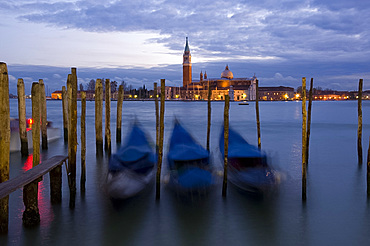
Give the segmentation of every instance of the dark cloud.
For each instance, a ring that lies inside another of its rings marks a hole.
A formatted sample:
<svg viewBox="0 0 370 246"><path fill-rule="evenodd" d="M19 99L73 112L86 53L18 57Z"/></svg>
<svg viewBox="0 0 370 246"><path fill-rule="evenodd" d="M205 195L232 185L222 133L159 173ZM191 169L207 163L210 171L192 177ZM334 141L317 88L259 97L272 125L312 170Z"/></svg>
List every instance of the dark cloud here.
<svg viewBox="0 0 370 246"><path fill-rule="evenodd" d="M24 21L43 23L61 28L69 28L97 32L157 31L163 36L148 41L163 44L176 53L184 48L184 36L189 36L191 50L193 55L211 60L222 56L225 60L215 63L193 64L195 74L201 72L196 70L196 65L218 75L223 69L225 63L229 63L244 76L252 76L254 71L269 83L286 80L289 85L303 76L316 76L319 83L336 85L342 83L342 88L350 88L353 83L347 79L352 75L366 76L370 59L370 30L367 25L370 21L370 1L366 0L349 1L345 0L331 1L299 1L289 0L279 1L271 0L253 1L235 0L228 1L210 0L200 1L143 0L101 1L95 0L70 2L60 1L42 2L30 0L26 1L9 1L1 7L16 12L19 18ZM126 69L106 70L114 73L105 76L115 76L138 81L145 77L148 82L167 76L174 83L181 83L181 63L177 66L170 66L160 69L124 70ZM87 78L99 77L99 73L89 70L90 75L85 74ZM260 61L247 57L260 57ZM61 72L53 71L57 74L67 74ZM165 70L169 74L160 74ZM50 81L57 78L51 76ZM262 59L267 57L275 59Z"/></svg>
<svg viewBox="0 0 370 246"><path fill-rule="evenodd" d="M58 2L46 3L30 2L23 4L15 4L9 6L20 8L24 14L19 17L24 20L48 24L66 28L73 28L96 32L129 31L153 30L169 36L165 38L160 38L154 41L164 44L171 49L176 50L182 47L184 36L190 36L192 43L199 48L200 55L212 56L211 51L219 51L226 55L248 55L275 56L290 59L290 53L300 53L306 51L324 52L333 50L351 52L348 47L356 47L357 51L368 48L368 42L361 41L359 37L368 36L369 31L366 25L370 21L368 16L369 4L364 1L337 1L339 6L335 9L333 3L292 1L235 1L202 1L202 5L197 1L188 1L184 2L172 1L142 0L126 1L94 1Z"/></svg>

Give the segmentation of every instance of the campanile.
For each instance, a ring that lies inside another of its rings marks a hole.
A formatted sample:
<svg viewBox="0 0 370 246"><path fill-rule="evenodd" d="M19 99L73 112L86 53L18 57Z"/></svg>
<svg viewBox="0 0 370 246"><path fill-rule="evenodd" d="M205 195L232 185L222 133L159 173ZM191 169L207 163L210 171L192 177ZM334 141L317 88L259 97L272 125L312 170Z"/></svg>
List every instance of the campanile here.
<svg viewBox="0 0 370 246"><path fill-rule="evenodd" d="M188 37L186 37L186 43L184 52L183 57L183 87L187 87L192 81L192 71L191 56L189 47L188 42Z"/></svg>

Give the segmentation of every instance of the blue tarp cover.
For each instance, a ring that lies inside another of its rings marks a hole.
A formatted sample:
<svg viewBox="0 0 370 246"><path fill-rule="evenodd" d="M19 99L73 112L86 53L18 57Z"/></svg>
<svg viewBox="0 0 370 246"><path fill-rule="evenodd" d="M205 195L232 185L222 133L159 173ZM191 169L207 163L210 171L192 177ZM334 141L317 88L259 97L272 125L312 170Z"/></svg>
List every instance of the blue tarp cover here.
<svg viewBox="0 0 370 246"><path fill-rule="evenodd" d="M178 178L178 182L182 187L187 188L197 188L206 187L212 184L213 182L212 174L208 171L196 167L192 167L185 170L181 174Z"/></svg>
<svg viewBox="0 0 370 246"><path fill-rule="evenodd" d="M229 135L228 156L230 158L257 158L262 157L260 158L266 157L266 154L261 151L257 147L250 144L238 133L231 128L229 128ZM220 150L223 156L224 154L224 128L222 128L220 139Z"/></svg>
<svg viewBox="0 0 370 246"><path fill-rule="evenodd" d="M109 171L117 171L121 170L125 168L129 168L135 170L141 169L149 167L153 167L156 161L155 154L149 142L147 136L137 123L134 123L129 134L126 139L123 146L119 148L117 152L113 154L109 162Z"/></svg>
<svg viewBox="0 0 370 246"><path fill-rule="evenodd" d="M209 157L209 152L194 140L190 134L176 121L175 124L172 135L170 139L170 142L168 156L169 167L173 167L175 161L188 161L195 160L204 159Z"/></svg>

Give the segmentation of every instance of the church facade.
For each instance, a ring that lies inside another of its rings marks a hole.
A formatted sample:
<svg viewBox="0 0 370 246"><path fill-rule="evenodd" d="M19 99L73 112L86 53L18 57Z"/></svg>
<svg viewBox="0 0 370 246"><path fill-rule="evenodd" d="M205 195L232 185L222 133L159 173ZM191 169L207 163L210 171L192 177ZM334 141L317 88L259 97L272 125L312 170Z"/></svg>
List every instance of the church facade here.
<svg viewBox="0 0 370 246"><path fill-rule="evenodd" d="M183 87L166 87L166 93L167 99L201 100L207 100L208 96L208 87L211 87L211 100L224 100L226 95L230 95L230 100L240 101L241 100L256 100L256 83L257 79L254 75L252 78L234 78L234 76L227 64L225 69L221 74L220 78L208 78L207 73L200 72L199 80L192 80L192 69L191 56L188 39L187 37L186 39L185 49L183 55Z"/></svg>

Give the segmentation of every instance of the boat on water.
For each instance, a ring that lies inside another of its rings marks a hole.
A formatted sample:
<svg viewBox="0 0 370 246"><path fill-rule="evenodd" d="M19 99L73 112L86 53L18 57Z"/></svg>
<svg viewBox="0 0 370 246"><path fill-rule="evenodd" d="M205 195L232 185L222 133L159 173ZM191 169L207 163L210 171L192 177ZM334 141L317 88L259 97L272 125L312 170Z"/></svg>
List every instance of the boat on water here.
<svg viewBox="0 0 370 246"><path fill-rule="evenodd" d="M267 156L266 154L255 146L250 144L237 132L229 127L228 163L228 180L234 185L242 190L252 193L259 194L263 194L273 190L279 179L278 174L268 165ZM220 150L223 157L224 154L224 131L223 129L220 138Z"/></svg>
<svg viewBox="0 0 370 246"><path fill-rule="evenodd" d="M168 185L179 193L206 193L214 183L214 178L212 172L212 167L210 163L209 152L196 141L185 128L181 125L179 121L175 120L174 126L170 140L167 160L170 173L169 181Z"/></svg>
<svg viewBox="0 0 370 246"><path fill-rule="evenodd" d="M153 145L147 135L138 123L136 122L132 124L131 129L124 143L115 154L112 155L109 161L107 178L106 183L109 196L114 199L126 199L137 195L153 185L155 173L156 156L152 147Z"/></svg>
<svg viewBox="0 0 370 246"><path fill-rule="evenodd" d="M10 152L16 152L21 150L21 144L19 132L19 120L11 117L10 122L11 135L10 140ZM58 128L53 127L53 126L52 122L48 121L47 124L47 138L48 142L51 142L57 140L62 137L61 136L61 130ZM27 134L28 148L30 149L34 148L33 147L32 128L33 122L32 118L28 118L26 121L26 128Z"/></svg>
<svg viewBox="0 0 370 246"><path fill-rule="evenodd" d="M242 102L240 102L239 105L248 105L250 104L245 101Z"/></svg>

